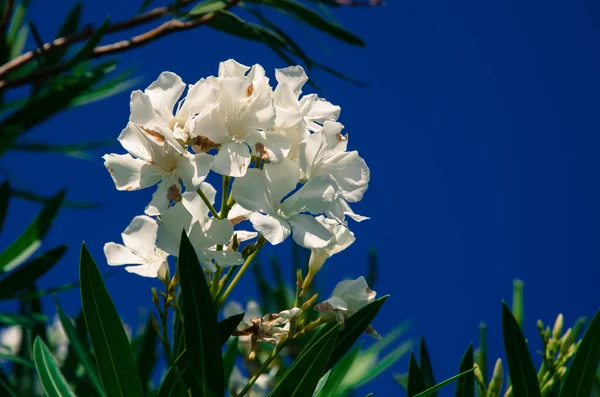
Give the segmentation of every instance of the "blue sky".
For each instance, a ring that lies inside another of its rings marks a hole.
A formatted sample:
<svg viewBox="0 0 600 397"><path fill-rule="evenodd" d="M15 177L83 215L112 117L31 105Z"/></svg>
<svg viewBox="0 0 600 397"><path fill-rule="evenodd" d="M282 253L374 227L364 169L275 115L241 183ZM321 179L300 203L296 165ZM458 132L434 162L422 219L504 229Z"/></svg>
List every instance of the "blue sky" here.
<svg viewBox="0 0 600 397"><path fill-rule="evenodd" d="M535 322L538 318L550 324L561 311L570 325L579 315L591 316L599 306L600 247L599 122L600 60L597 52L599 3L590 1L506 1L502 2L389 0L384 8L343 8L334 14L345 26L368 41L366 50L344 45L306 27L290 23L284 25L316 60L366 82L370 88L360 88L318 71L308 73L322 87L322 95L342 108L341 119L350 138L350 148L358 150L371 168L372 180L364 200L354 208L372 220L350 226L358 238L353 246L330 260L319 277L327 294L343 277L357 277L365 272L367 248L378 248L381 275L373 289L391 296L374 324L383 335L403 319L412 321L411 338L426 335L437 380L453 375L468 343L476 340L479 321L489 323L491 358L502 354L500 327L501 300L510 301L514 277L525 281L525 330L535 350L539 346ZM103 209L63 211L45 244L46 249L66 242L71 248L63 261L42 279L41 285L50 286L77 279L78 251L83 239L103 270L108 270L101 251L105 241L116 241L133 216L141 214L153 191L117 192L100 159L105 150L97 150L92 162L54 155L8 153L0 162L22 185L48 195L65 186L71 199L101 201ZM261 63L273 79L273 68L286 66L266 48L204 28L170 37L122 56L121 66L135 65L142 79L136 88L144 88L164 69L178 73L188 83L217 72L218 62L232 57L245 64ZM117 137L129 117L129 92L65 113L31 131L29 138L58 144ZM151 308L149 288L158 283L123 272L106 282L125 320L135 325L140 308ZM45 39L51 37L72 1L54 4L33 0L31 17ZM13 200L0 242L4 247L39 210L36 205ZM118 21L136 11L138 4L112 1L86 3L85 19L99 23L106 14ZM363 391L383 395L396 387L391 373L406 371L407 359ZM61 294L60 301L74 315L79 309L78 293L74 291ZM236 298L252 297L251 277L246 278L246 286ZM266 252L288 255L288 244ZM123 152L116 146L106 151Z"/></svg>

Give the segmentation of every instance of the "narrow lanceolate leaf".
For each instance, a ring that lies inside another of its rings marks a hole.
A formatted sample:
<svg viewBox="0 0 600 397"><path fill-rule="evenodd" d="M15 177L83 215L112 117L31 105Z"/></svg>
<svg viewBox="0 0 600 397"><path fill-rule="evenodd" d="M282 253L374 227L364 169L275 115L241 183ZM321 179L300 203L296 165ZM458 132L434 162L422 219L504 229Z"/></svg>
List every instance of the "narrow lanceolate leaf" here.
<svg viewBox="0 0 600 397"><path fill-rule="evenodd" d="M56 35L56 38L59 38L72 35L76 33L78 29L80 18L81 20L82 8L83 8L81 3L77 2L69 11L66 16L61 25ZM52 63L56 63L60 61L67 51L69 46L63 46L54 48L48 53L47 57Z"/></svg>
<svg viewBox="0 0 600 397"><path fill-rule="evenodd" d="M64 397L71 396L75 397L68 384L57 365L52 354L49 349L41 339L37 337L34 343L33 350L33 356L37 373L39 377L42 388L48 397Z"/></svg>
<svg viewBox="0 0 600 397"><path fill-rule="evenodd" d="M95 354L99 372L106 395L111 396L135 397L143 395L140 381L135 361L131 351L129 341L113 302L106 288L103 280L95 262L83 243L81 252L80 265L80 278L82 306L89 335Z"/></svg>
<svg viewBox="0 0 600 397"><path fill-rule="evenodd" d="M372 369L364 376L356 381L358 382L357 386L361 386L366 384L375 378L388 369L408 352L409 352L412 346L412 342L408 341L403 343L396 348L376 363Z"/></svg>
<svg viewBox="0 0 600 397"><path fill-rule="evenodd" d="M23 315L11 313L0 313L0 324L9 326L16 325L20 325L26 327L33 327L42 324L46 324L48 320L46 316L35 313L31 315Z"/></svg>
<svg viewBox="0 0 600 397"><path fill-rule="evenodd" d="M42 241L49 229L63 201L65 192L63 190L58 194L48 203L44 207L38 216L18 238L7 248L0 254L0 271L6 271L11 270L25 261L38 249Z"/></svg>
<svg viewBox="0 0 600 397"><path fill-rule="evenodd" d="M420 368L426 388L432 388L436 383L434 379L433 369L425 341L424 337L421 336L419 348ZM432 396L436 397L437 393L433 392Z"/></svg>
<svg viewBox="0 0 600 397"><path fill-rule="evenodd" d="M312 395L320 379L325 372L325 366L333 350L339 330L340 325L337 324L323 335L305 348L295 360L269 395L269 397L303 397Z"/></svg>
<svg viewBox="0 0 600 397"><path fill-rule="evenodd" d="M228 384L232 372L234 367L237 356L238 348L238 337L234 337L229 343L223 355L224 377L225 384Z"/></svg>
<svg viewBox="0 0 600 397"><path fill-rule="evenodd" d="M205 0L198 3L189 11L188 16L196 16L222 10L228 6L230 2L223 0Z"/></svg>
<svg viewBox="0 0 600 397"><path fill-rule="evenodd" d="M60 246L47 252L33 259L16 269L0 280L0 299L6 299L17 298L16 294L21 290L35 281L44 274L60 260L66 250L66 246Z"/></svg>
<svg viewBox="0 0 600 397"><path fill-rule="evenodd" d="M235 330L244 317L244 313L240 313L226 318L218 323L219 331L219 340L222 346L224 345Z"/></svg>
<svg viewBox="0 0 600 397"><path fill-rule="evenodd" d="M157 354L156 350L157 344L157 334L152 324L150 315L145 327L139 344L135 354L138 371L144 393L147 393L151 376L157 360Z"/></svg>
<svg viewBox="0 0 600 397"><path fill-rule="evenodd" d="M509 307L503 302L502 311L502 323L504 344L511 382L513 389L513 395L523 397L541 397L536 371L529 353L527 344L519 325L513 315Z"/></svg>
<svg viewBox="0 0 600 397"><path fill-rule="evenodd" d="M223 366L217 317L203 271L194 249L185 232L182 232L180 248L178 259L178 266L181 277L180 285L183 301L184 327L190 385L193 395L212 397L225 396L225 386L223 376Z"/></svg>
<svg viewBox="0 0 600 397"><path fill-rule="evenodd" d="M407 389L407 397L413 397L422 392L426 390L426 389L423 377L417 362L413 353L411 352L409 364L408 380Z"/></svg>
<svg viewBox="0 0 600 397"><path fill-rule="evenodd" d="M389 296L384 296L364 307L354 314L345 323L344 331L341 331L336 341L336 344L332 352L326 367L324 373L331 369L347 351L349 351L358 338L362 335L364 331L373 320L388 297Z"/></svg>
<svg viewBox="0 0 600 397"><path fill-rule="evenodd" d="M354 34L340 26L329 21L314 10L294 0L271 0L265 3L272 7L292 14L305 23L334 37L349 44L364 47L365 43L363 40Z"/></svg>
<svg viewBox="0 0 600 397"><path fill-rule="evenodd" d="M177 377L174 369L170 367L160 387L157 397L172 397L179 396L181 392ZM226 344L228 339L224 336L226 332L221 331L226 329L230 329L234 321L232 320L238 316L236 315L227 318L218 323L221 345L222 346ZM176 363L183 378L186 379L188 367L186 350L184 348L181 353L177 356ZM227 373L224 368L224 374ZM225 369L225 361L224 363L224 367ZM187 397L187 395L183 396Z"/></svg>
<svg viewBox="0 0 600 397"><path fill-rule="evenodd" d="M469 373L457 380L455 397L474 397L475 391L474 381L474 377L473 373ZM463 356L459 368L459 373L463 373L474 367L473 350L472 344L470 344Z"/></svg>
<svg viewBox="0 0 600 397"><path fill-rule="evenodd" d="M56 298L55 299L55 303L58 316L62 326L69 341L69 345L72 349L77 358L85 370L86 375L95 391L100 396L104 396L104 390L95 365L90 355L87 347L81 339L76 329L68 315L64 312Z"/></svg>
<svg viewBox="0 0 600 397"><path fill-rule="evenodd" d="M0 359L13 362L19 364L20 364L26 367L30 367L30 368L34 367L33 363L29 360L22 358L18 356L2 353L0 353Z"/></svg>
<svg viewBox="0 0 600 397"><path fill-rule="evenodd" d="M467 376L473 372L475 368L471 368L470 370L463 372L448 379L422 392L415 395L414 397L423 397L436 395L438 390L448 385L454 381L463 378Z"/></svg>
<svg viewBox="0 0 600 397"><path fill-rule="evenodd" d="M92 54L93 51L100 42L106 32L109 22L107 18L103 23L90 38L85 44L84 46L79 49L75 55L71 58L69 62L72 66L76 65L81 62L88 60Z"/></svg>
<svg viewBox="0 0 600 397"><path fill-rule="evenodd" d="M524 317L523 306L524 308L523 301L523 282L520 280L514 280L513 285L513 292L512 313L520 327L524 326L523 325Z"/></svg>
<svg viewBox="0 0 600 397"><path fill-rule="evenodd" d="M334 397L341 394L340 386L344 378L360 352L360 348L355 348L341 359L332 369L321 391L318 395L318 397Z"/></svg>
<svg viewBox="0 0 600 397"><path fill-rule="evenodd" d="M589 396L592 390L600 358L600 309L590 324L581 341L577 352L567 373L560 393L560 397L585 397Z"/></svg>
<svg viewBox="0 0 600 397"><path fill-rule="evenodd" d="M10 192L9 182L5 181L0 187L0 232L3 226L7 211Z"/></svg>

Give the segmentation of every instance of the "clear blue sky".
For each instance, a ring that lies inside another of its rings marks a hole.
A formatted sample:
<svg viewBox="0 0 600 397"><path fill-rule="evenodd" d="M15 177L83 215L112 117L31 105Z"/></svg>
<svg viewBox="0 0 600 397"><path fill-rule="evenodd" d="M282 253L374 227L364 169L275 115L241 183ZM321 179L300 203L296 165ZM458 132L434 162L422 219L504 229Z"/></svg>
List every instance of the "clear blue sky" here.
<svg viewBox="0 0 600 397"><path fill-rule="evenodd" d="M320 276L327 292L343 277L357 277L365 272L367 247L377 246L380 256L380 276L374 290L391 296L374 325L383 334L402 320L412 320L411 336L426 335L438 381L454 374L467 343L476 340L479 321L489 323L491 359L501 354L500 300L510 300L513 278L525 281L525 329L535 349L539 345L534 321L552 322L561 311L570 325L580 315L591 316L599 306L600 252L599 120L600 60L598 53L600 3L591 1L440 1L390 0L384 8L341 9L336 15L342 23L367 41L367 49L348 47L309 29L293 24L285 25L315 59L367 82L370 88L360 88L317 71L310 74L322 88L325 97L342 108L341 120L350 136L350 147L359 151L371 168L372 180L365 198L355 209L372 220L352 225L358 241L349 249L333 258ZM142 213L152 191L117 192L102 164L100 149L92 162L58 156L11 153L0 160L24 185L47 195L67 186L70 199L101 201L105 207L97 210L63 210L44 247L66 243L71 247L65 259L41 280L44 287L77 279L79 245L84 239L103 270L109 270L102 254L103 243L120 239L120 233L134 216ZM163 70L175 71L188 83L217 72L218 62L232 57L245 64L261 63L273 79L273 68L286 66L266 48L203 28L171 37L122 56L122 65L136 65L143 79L136 88L143 88ZM30 138L54 143L116 138L128 119L129 92L65 113L32 131ZM139 308L151 308L149 288L157 283L124 272L106 281L120 312L129 323L136 324ZM71 2L46 2L33 0L31 17L45 39L52 36ZM116 21L136 11L137 2L87 1L86 19L99 23L107 13ZM4 247L38 211L38 205L13 200L1 242ZM406 359L364 391L384 396L396 389L391 373L406 371ZM59 296L66 309L74 315L79 309L78 293L74 291ZM248 287L237 298L252 296L253 290ZM287 255L288 245L274 251Z"/></svg>

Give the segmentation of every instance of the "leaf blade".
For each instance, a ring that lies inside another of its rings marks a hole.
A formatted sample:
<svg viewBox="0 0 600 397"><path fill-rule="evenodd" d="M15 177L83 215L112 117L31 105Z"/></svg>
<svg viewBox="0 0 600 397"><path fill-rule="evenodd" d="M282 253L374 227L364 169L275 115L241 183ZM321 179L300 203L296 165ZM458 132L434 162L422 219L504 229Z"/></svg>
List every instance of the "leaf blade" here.
<svg viewBox="0 0 600 397"><path fill-rule="evenodd" d="M474 374L468 374L457 381L455 397L474 397L475 391L474 380L475 382ZM473 353L473 346L474 345L470 344L463 356L460 363L459 368L459 374L473 368L474 364Z"/></svg>
<svg viewBox="0 0 600 397"><path fill-rule="evenodd" d="M470 374L474 371L475 367L468 370L443 381L436 385L414 396L415 397L423 397L430 396L434 395L437 391L453 382L454 381Z"/></svg>
<svg viewBox="0 0 600 397"><path fill-rule="evenodd" d="M43 389L48 397L66 397L70 396L75 397L68 384L58 367L51 352L38 335L34 343L33 350L33 356L37 372Z"/></svg>

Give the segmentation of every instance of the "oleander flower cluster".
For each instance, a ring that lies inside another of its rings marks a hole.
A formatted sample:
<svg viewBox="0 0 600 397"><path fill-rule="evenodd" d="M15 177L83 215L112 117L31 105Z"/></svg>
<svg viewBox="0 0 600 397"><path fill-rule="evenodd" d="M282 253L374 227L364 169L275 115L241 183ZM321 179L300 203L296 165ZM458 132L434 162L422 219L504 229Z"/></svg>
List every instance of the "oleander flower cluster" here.
<svg viewBox="0 0 600 397"><path fill-rule="evenodd" d="M339 122L340 108L314 94L302 94L308 78L302 67L294 66L275 70L276 85L272 87L263 67L257 64L248 67L230 59L219 65L218 74L187 85L174 73L164 72L143 91L137 90L131 94L129 121L117 139L127 153L104 155L104 163L118 190L131 191L149 188L154 191L142 215L136 216L122 234L123 243L108 242L104 248L109 265L126 265L125 270L142 276L164 278L168 271L168 256L177 256L182 230L187 234L205 270L210 273L245 262L244 248L250 240L279 244L291 236L296 243L311 250L309 278L313 276L330 256L348 247L355 239L348 222L368 219L352 211L351 204L360 201L369 186L370 170L357 151L348 151L348 138ZM207 180L211 172L221 176L221 195Z"/></svg>

